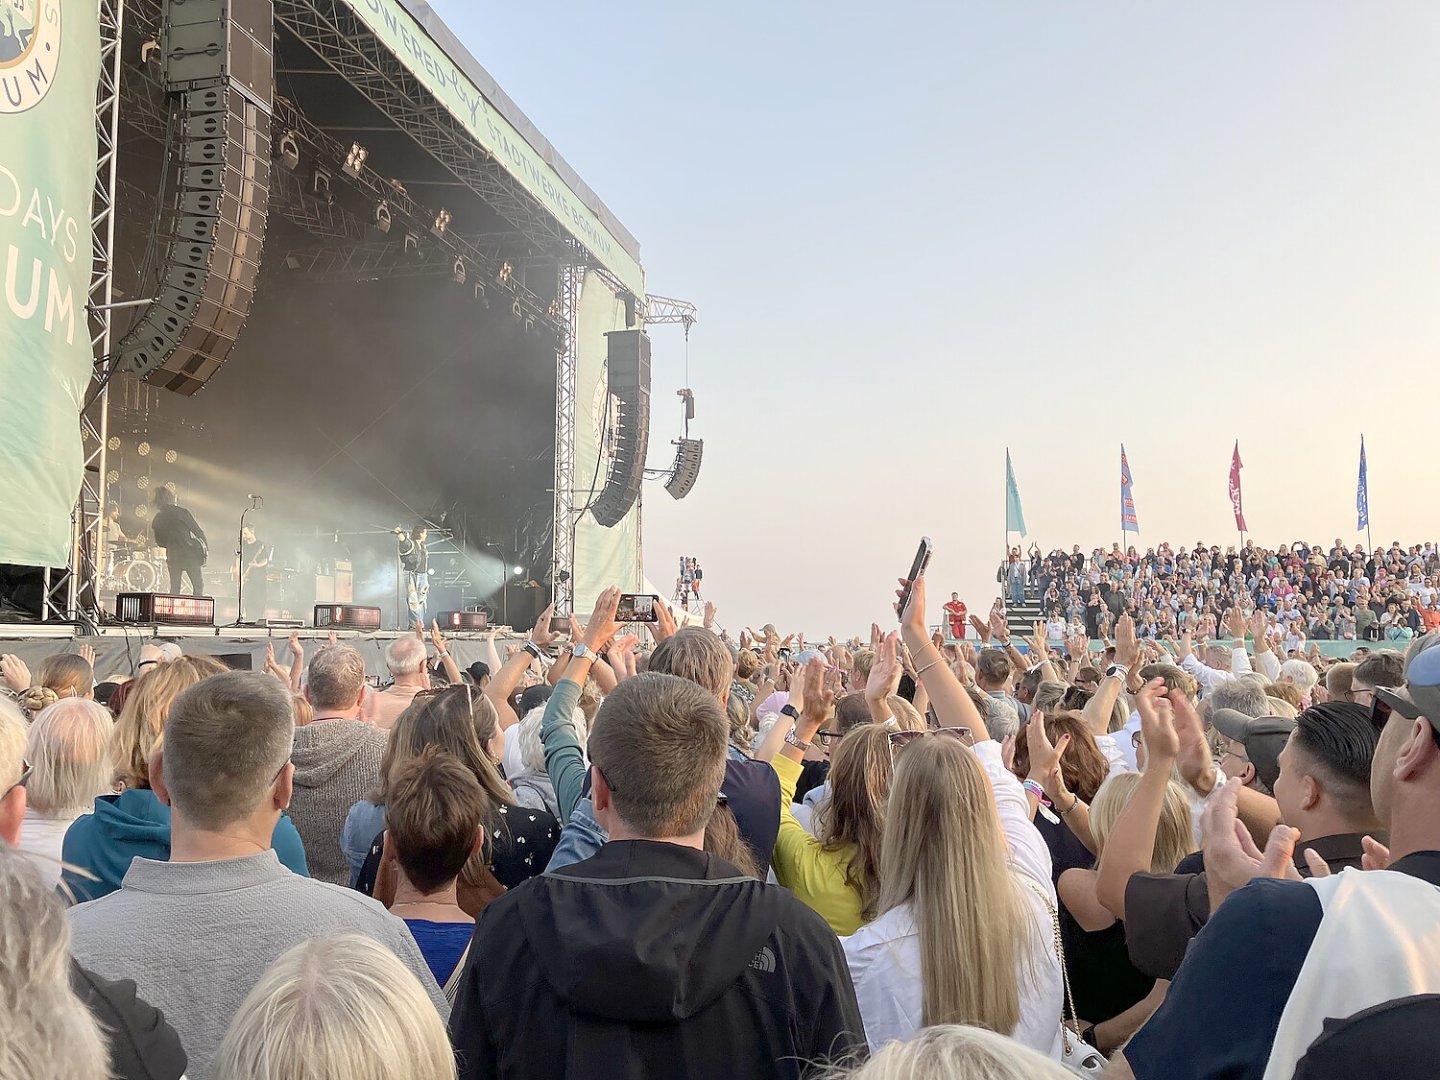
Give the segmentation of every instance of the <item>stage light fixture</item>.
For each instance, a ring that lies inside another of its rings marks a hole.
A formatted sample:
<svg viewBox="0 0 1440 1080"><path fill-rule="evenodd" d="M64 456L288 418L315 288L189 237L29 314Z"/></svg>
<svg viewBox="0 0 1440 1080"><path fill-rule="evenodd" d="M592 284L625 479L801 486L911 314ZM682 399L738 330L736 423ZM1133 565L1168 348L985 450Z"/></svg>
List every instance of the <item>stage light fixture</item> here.
<svg viewBox="0 0 1440 1080"><path fill-rule="evenodd" d="M369 151L358 142L353 142L342 167L342 172L354 178L359 178L365 166Z"/></svg>
<svg viewBox="0 0 1440 1080"><path fill-rule="evenodd" d="M532 317L526 316L523 324L525 333L531 333L534 331L535 321Z"/></svg>
<svg viewBox="0 0 1440 1080"><path fill-rule="evenodd" d="M521 306L518 300L517 300L512 303L511 312L512 319L518 322L521 320L522 315Z"/></svg>
<svg viewBox="0 0 1440 1080"><path fill-rule="evenodd" d="M403 241L403 250L406 255L418 260L422 258L418 237L414 234L407 231L404 236Z"/></svg>
<svg viewBox="0 0 1440 1080"><path fill-rule="evenodd" d="M552 299L548 309L548 316L554 321L560 317L560 305L558 299Z"/></svg>
<svg viewBox="0 0 1440 1080"><path fill-rule="evenodd" d="M386 200L380 200L376 205L373 216L375 228L383 234L388 233L391 227L392 221L391 208Z"/></svg>
<svg viewBox="0 0 1440 1080"><path fill-rule="evenodd" d="M155 62L163 60L160 42L153 38L140 43L140 66L147 70L156 70L160 65ZM150 66L154 63L155 67Z"/></svg>
<svg viewBox="0 0 1440 1080"><path fill-rule="evenodd" d="M142 491L148 490L150 483L150 477L142 475L136 479L136 487Z"/></svg>
<svg viewBox="0 0 1440 1080"><path fill-rule="evenodd" d="M112 469L107 472L106 480L108 484L113 485L119 482L119 471Z"/></svg>
<svg viewBox="0 0 1440 1080"><path fill-rule="evenodd" d="M454 262L452 269L452 276L455 282L461 285L465 284L467 276L466 271L466 267L463 258L457 257Z"/></svg>
<svg viewBox="0 0 1440 1080"><path fill-rule="evenodd" d="M292 171L298 168L300 158L298 133L293 130L286 130L278 140L276 157L283 166Z"/></svg>
<svg viewBox="0 0 1440 1080"><path fill-rule="evenodd" d="M143 520L148 518L149 512L148 506L144 503L140 503L134 508L133 512L136 517Z"/></svg>
<svg viewBox="0 0 1440 1080"><path fill-rule="evenodd" d="M498 282L503 285L509 284L513 275L513 267L510 261L505 260L502 265L497 278Z"/></svg>
<svg viewBox="0 0 1440 1080"><path fill-rule="evenodd" d="M143 441L138 445L137 450L138 454L143 457L149 455L151 447L148 441Z"/></svg>
<svg viewBox="0 0 1440 1080"><path fill-rule="evenodd" d="M113 452L119 450L121 445L121 441L118 437L112 436L107 441L107 449Z"/></svg>
<svg viewBox="0 0 1440 1080"><path fill-rule="evenodd" d="M432 225L432 233L438 238L444 238L448 230L449 225L452 220L452 214L447 210L442 208L437 212Z"/></svg>
<svg viewBox="0 0 1440 1080"><path fill-rule="evenodd" d="M178 454L175 450L171 449L165 452L164 459L167 464L175 464L178 459Z"/></svg>
<svg viewBox="0 0 1440 1080"><path fill-rule="evenodd" d="M312 195L328 206L333 205L334 199L331 189L331 177L327 170L317 165L312 169L310 188Z"/></svg>
<svg viewBox="0 0 1440 1080"><path fill-rule="evenodd" d="M483 284L476 282L474 289L475 299L486 309L490 308L489 301Z"/></svg>
<svg viewBox="0 0 1440 1080"><path fill-rule="evenodd" d="M518 578L524 575L524 568L519 565L512 567L512 575Z"/></svg>

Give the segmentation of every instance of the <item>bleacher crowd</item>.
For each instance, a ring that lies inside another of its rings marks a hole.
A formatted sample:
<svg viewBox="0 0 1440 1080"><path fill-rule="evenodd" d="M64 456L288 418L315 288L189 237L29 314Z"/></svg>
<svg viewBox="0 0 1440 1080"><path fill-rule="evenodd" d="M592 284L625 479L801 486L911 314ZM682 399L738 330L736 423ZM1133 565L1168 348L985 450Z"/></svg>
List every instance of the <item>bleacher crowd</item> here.
<svg viewBox="0 0 1440 1080"><path fill-rule="evenodd" d="M309 654L297 635L258 672L232 671L170 643L146 645L133 671L97 673L88 648L60 651L36 667L0 657L0 1078L288 1080L649 1077L1054 1080L1066 1076L1252 1078L1425 1074L1440 1048L1440 637L1425 631L1436 606L1434 545L1364 554L1307 547L1169 550L1011 556L1000 577L1042 599L1046 614L1019 641L1001 617L975 621L983 640L957 642L928 622L925 581L902 583L898 630L842 641L716 630L714 606L682 627L663 603L650 641L615 620L620 592L611 588L562 636L546 610L526 640L461 671L437 628L392 641L385 689L370 689L359 653L333 636ZM1386 605L1340 660L1285 638L1331 605L1368 611Z"/></svg>
<svg viewBox="0 0 1440 1080"><path fill-rule="evenodd" d="M1200 639L1217 635L1221 618L1234 607L1265 612L1267 637L1288 652L1311 641L1338 640L1406 642L1440 626L1440 552L1434 542L1404 546L1398 542L1366 552L1363 545L1347 546L1338 538L1329 546L1298 541L1269 549L1251 543L1223 548L1201 542L1188 549L1165 543L1140 551L1135 547L1096 548L1086 556L1077 545L1047 553L1033 543L1027 553L1012 547L997 575L1012 605L1039 602L1052 642L1076 634L1095 639L1113 636L1117 619L1128 613L1142 638L1177 638L1187 630Z"/></svg>

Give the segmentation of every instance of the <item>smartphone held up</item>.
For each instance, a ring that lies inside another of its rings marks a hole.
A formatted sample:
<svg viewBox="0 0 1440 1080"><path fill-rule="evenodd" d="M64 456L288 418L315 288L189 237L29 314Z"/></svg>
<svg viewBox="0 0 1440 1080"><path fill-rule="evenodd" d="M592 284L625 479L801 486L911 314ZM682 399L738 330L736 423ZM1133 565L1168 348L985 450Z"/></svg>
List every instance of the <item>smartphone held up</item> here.
<svg viewBox="0 0 1440 1080"><path fill-rule="evenodd" d="M924 574L931 560L933 552L933 544L930 537L922 536L915 557L896 605L897 617L903 622L913 591L913 586Z"/></svg>

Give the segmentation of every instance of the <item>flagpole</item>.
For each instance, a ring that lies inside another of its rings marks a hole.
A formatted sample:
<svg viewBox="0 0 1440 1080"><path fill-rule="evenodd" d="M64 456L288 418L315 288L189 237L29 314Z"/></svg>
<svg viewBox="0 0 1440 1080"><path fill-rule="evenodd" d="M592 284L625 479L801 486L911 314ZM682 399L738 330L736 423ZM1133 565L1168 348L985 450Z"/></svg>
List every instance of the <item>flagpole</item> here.
<svg viewBox="0 0 1440 1080"><path fill-rule="evenodd" d="M1368 507L1368 458L1365 479L1366 525L1366 538L1367 556L1373 558L1373 543L1371 537L1370 515ZM1362 458L1364 455L1364 436L1362 432Z"/></svg>

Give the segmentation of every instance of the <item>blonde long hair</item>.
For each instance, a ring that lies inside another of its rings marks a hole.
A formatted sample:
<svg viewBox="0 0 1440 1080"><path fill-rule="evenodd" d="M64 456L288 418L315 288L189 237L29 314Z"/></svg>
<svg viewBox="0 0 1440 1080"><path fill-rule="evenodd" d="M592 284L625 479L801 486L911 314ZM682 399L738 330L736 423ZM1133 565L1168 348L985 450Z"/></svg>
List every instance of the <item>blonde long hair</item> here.
<svg viewBox="0 0 1440 1080"><path fill-rule="evenodd" d="M917 740L898 753L886 818L880 879L882 912L910 903L919 935L924 1026L965 1023L1009 1035L1020 1023L1021 971L1033 972L1036 935L1032 911L1008 864L1008 848L1002 832L989 780L971 749L956 741L933 737Z"/></svg>
<svg viewBox="0 0 1440 1080"><path fill-rule="evenodd" d="M843 737L833 753L829 775L830 794L816 812L817 834L825 851L836 852L850 851L845 868L845 882L860 898L863 919L869 921L879 912L886 807L891 791L893 765L888 729L873 723L854 728Z"/></svg>
<svg viewBox="0 0 1440 1080"><path fill-rule="evenodd" d="M150 788L148 760L156 747L162 744L164 725L173 702L181 693L207 678L228 671L219 661L203 656L183 656L170 662L155 665L137 679L117 719L112 738L112 755L117 772L117 779L128 788Z"/></svg>
<svg viewBox="0 0 1440 1080"><path fill-rule="evenodd" d="M1155 838L1151 861L1151 873L1172 873L1183 858L1196 850L1189 802L1182 788L1171 779L1167 784ZM1115 823L1137 789L1143 773L1127 772L1113 775L1101 786L1091 805L1089 822L1098 855L1102 852Z"/></svg>

